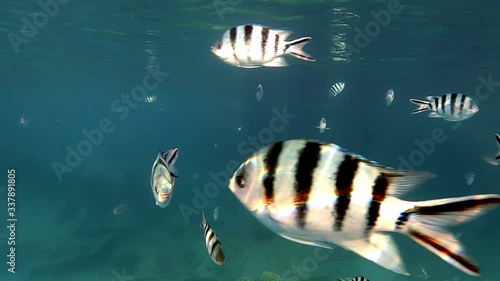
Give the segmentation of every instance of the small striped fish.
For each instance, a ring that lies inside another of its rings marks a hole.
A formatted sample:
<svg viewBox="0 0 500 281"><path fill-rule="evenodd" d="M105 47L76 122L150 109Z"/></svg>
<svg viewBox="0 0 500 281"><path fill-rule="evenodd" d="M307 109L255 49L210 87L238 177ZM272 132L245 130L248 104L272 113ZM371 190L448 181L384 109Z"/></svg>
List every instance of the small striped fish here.
<svg viewBox="0 0 500 281"><path fill-rule="evenodd" d="M164 208L168 206L170 202L174 188L175 179L179 177L175 174L174 165L177 159L178 155L178 147L165 152L161 151L159 152L155 161L152 166L151 177L150 182L153 193L155 200L157 206Z"/></svg>
<svg viewBox="0 0 500 281"><path fill-rule="evenodd" d="M417 109L413 110L412 115L430 110L428 117L435 118L443 118L448 121L462 121L471 117L479 111L479 109L472 98L460 93L450 93L439 96L428 96L425 98L429 101L424 101L416 99L410 99L411 102L419 106Z"/></svg>
<svg viewBox="0 0 500 281"><path fill-rule="evenodd" d="M349 277L346 279L336 279L339 281L371 281L368 278L359 276L357 277Z"/></svg>
<svg viewBox="0 0 500 281"><path fill-rule="evenodd" d="M320 121L319 126L315 126L313 127L318 128L320 133L325 133L323 132L327 129L331 129L327 127L326 119L324 118L323 117Z"/></svg>
<svg viewBox="0 0 500 281"><path fill-rule="evenodd" d="M205 216L203 209L202 211L202 221L200 225L204 232L204 236L207 250L211 258L216 264L221 265L225 262L225 256L223 252L222 245L216 234L207 222Z"/></svg>
<svg viewBox="0 0 500 281"><path fill-rule="evenodd" d="M298 243L314 246L328 248L338 245L397 273L409 275L400 256L397 246L386 232L396 232L405 234L450 264L471 275L479 275L479 267L467 257L462 246L452 233L445 230L445 226L459 224L470 220L494 206L500 204L500 195L479 195L414 202L401 200L397 196L433 175L420 172L398 170L382 166L359 155L350 153L336 145L305 140L290 140L275 143L265 147L256 152L239 167L230 180L229 187L232 192L253 215L263 224L282 237Z"/></svg>
<svg viewBox="0 0 500 281"><path fill-rule="evenodd" d="M343 82L338 82L334 84L333 84L330 89L329 93L326 95L330 98L331 98L335 97L343 91L345 87L345 83Z"/></svg>
<svg viewBox="0 0 500 281"><path fill-rule="evenodd" d="M465 176L466 183L467 185L471 185L474 181L475 177L475 173L472 171L470 171L466 173Z"/></svg>
<svg viewBox="0 0 500 281"><path fill-rule="evenodd" d="M305 37L288 42L284 41L290 36L291 31L277 30L256 24L247 24L233 27L225 32L220 40L211 47L211 51L221 59L227 63L241 68L274 67L283 67L289 65L282 56L286 54L292 55L300 59L313 62L316 60L302 50L302 47L312 39L311 37Z"/></svg>
<svg viewBox="0 0 500 281"><path fill-rule="evenodd" d="M489 156L484 157L485 161L492 165L500 166L500 136L499 134L495 134L496 142L497 140L498 151L495 157L494 158L488 157Z"/></svg>

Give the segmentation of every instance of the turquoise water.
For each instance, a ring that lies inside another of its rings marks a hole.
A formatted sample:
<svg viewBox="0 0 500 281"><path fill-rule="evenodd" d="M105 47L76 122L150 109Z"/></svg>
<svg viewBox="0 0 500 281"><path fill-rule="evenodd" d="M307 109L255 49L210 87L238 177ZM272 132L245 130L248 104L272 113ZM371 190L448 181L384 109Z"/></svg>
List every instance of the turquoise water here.
<svg viewBox="0 0 500 281"><path fill-rule="evenodd" d="M332 280L347 276L365 276L372 281L423 280L420 267L425 268L430 280L473 280L490 281L498 279L499 239L498 208L472 222L452 228L482 270L482 277L467 276L403 235L393 234L411 276L398 275L339 247L329 252L282 239L253 218L227 188L228 176L256 149L276 141L307 137L337 144L385 165L431 172L438 176L401 197L409 201L499 192L500 168L485 163L483 155L494 156L497 151L494 134L499 133L500 75L498 52L500 48L499 1L485 1L477 5L464 1L388 1L215 1L129 1L123 0L61 1L45 9L36 0L3 2L0 17L2 77L0 85L2 96L0 125L3 133L0 148L3 175L1 209L7 227L7 169L15 169L15 233L0 227L1 280L67 281L94 280L112 281L149 280L237 280L243 276L258 280L264 270L280 274L284 280ZM293 31L291 38L310 36L314 39L303 49L317 59L313 63L286 56L290 66L282 68L241 69L224 63L209 51L211 45L230 27L250 22ZM407 100L455 91L475 97L481 111L461 124L409 114L415 107ZM149 182L151 166L159 151L179 147L177 166L179 176L171 204L165 209L156 207ZM200 224L202 207L222 242L227 261L219 267L208 256ZM158 97L155 103L134 102L128 105L121 98L142 86L144 77L154 77L148 94ZM334 82L345 81L345 90L332 100L325 97ZM271 129L270 121L285 110L292 116L278 129ZM11 248L7 235L15 235L15 273L8 272ZM427 151L418 145L438 132L443 138ZM321 135L315 127L323 116L331 129ZM384 95L392 87L396 100L387 108ZM254 94L259 83L264 87L264 98L258 103ZM112 211L117 204L128 204L128 210L117 216ZM474 170L475 182L466 186L464 174ZM221 217L215 222L211 211L218 205ZM31 122L27 127L19 123L23 115ZM195 194L209 194L205 201ZM80 157L67 156L81 150ZM485 87L485 80L497 81ZM182 213L189 208L196 214ZM375 19L383 14L390 18Z"/></svg>

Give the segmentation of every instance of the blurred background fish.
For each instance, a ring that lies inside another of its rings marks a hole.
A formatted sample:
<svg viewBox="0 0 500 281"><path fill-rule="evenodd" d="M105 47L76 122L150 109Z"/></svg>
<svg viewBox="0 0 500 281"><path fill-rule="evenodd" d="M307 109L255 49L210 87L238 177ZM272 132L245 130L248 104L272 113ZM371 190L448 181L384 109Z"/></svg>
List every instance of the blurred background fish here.
<svg viewBox="0 0 500 281"><path fill-rule="evenodd" d="M474 181L475 177L475 173L472 171L470 171L465 174L465 176L466 184L470 186Z"/></svg>
<svg viewBox="0 0 500 281"><path fill-rule="evenodd" d="M217 221L219 217L219 207L216 207L213 212L213 217L215 221Z"/></svg>
<svg viewBox="0 0 500 281"><path fill-rule="evenodd" d="M263 88L261 84L259 84L256 91L256 97L257 101L261 101L263 97L264 92Z"/></svg>
<svg viewBox="0 0 500 281"><path fill-rule="evenodd" d="M343 91L345 87L345 83L343 82L338 82L334 84L333 84L330 89L329 94L328 92L327 97L332 98L336 97L339 94Z"/></svg>
<svg viewBox="0 0 500 281"><path fill-rule="evenodd" d="M20 122L19 123L24 127L30 127L30 125L31 121L23 114L20 118Z"/></svg>
<svg viewBox="0 0 500 281"><path fill-rule="evenodd" d="M394 95L394 91L392 88L387 91L389 92L387 92L385 97L386 101L386 105L389 106L391 105L394 100L395 96Z"/></svg>
<svg viewBox="0 0 500 281"><path fill-rule="evenodd" d="M327 127L326 119L324 118L323 117L320 121L320 122L318 126L314 126L315 128L319 128L319 132L321 133L325 133L323 132L327 129L331 129Z"/></svg>
<svg viewBox="0 0 500 281"><path fill-rule="evenodd" d="M126 204L118 204L114 207L113 212L115 215L119 215L123 213L128 210L128 205Z"/></svg>

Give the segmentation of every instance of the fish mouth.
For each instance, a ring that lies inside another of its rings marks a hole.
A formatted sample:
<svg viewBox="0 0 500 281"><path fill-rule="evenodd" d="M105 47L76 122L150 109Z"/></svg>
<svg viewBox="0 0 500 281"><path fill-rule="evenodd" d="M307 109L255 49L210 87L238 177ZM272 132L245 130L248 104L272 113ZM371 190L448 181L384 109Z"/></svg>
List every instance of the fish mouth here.
<svg viewBox="0 0 500 281"><path fill-rule="evenodd" d="M170 194L165 194L159 193L158 196L160 200L160 202L164 202L168 200L170 198Z"/></svg>

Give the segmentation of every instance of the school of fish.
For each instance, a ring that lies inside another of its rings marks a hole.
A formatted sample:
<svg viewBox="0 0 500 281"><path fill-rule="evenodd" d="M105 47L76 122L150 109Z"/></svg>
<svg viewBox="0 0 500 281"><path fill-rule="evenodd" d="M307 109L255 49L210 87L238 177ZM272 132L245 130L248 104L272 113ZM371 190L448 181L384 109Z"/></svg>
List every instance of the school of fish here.
<svg viewBox="0 0 500 281"><path fill-rule="evenodd" d="M305 139L292 139L276 142L261 148L241 163L228 182L228 188L241 204L264 226L285 239L301 244L330 249L339 246L396 273L409 275L396 244L389 233L399 233L408 237L456 268L468 274L476 276L480 274L479 266L467 255L458 238L446 228L461 224L471 220L500 204L500 194L484 194L419 201L408 201L400 198L403 194L434 175L423 172L400 170L384 166L334 144ZM313 38L305 37L287 41L292 32L255 24L245 24L229 28L211 48L211 52L227 64L241 68L284 67L289 65L283 56L290 55L307 62L315 62L314 58L301 49ZM415 114L428 111L431 118L442 118L448 121L464 121L478 113L479 108L470 96L454 92L435 96L427 96L426 100L408 99L419 107L410 114ZM177 176L174 165L178 156L178 148L160 152L152 166L150 182L156 205L162 208L167 207L171 201ZM226 259L219 237L208 223L202 209L201 225L208 255L218 265L223 265ZM498 151L494 157L484 157L491 165L500 165L500 135L495 134ZM344 90L345 82L335 82L326 96L333 98ZM392 88L385 95L386 106L390 106L396 97ZM337 278L338 281L370 281L365 276ZM326 119L322 117L317 127L322 134L328 129ZM259 83L256 90L256 99L260 102L265 91ZM127 205L119 204L112 210L117 215L127 210ZM467 185L471 185L474 180L474 172L467 172L465 176ZM213 218L216 222L219 217L219 206L213 210ZM156 101L156 96L147 96L145 102L151 103ZM421 275L429 276L424 268L420 265Z"/></svg>

